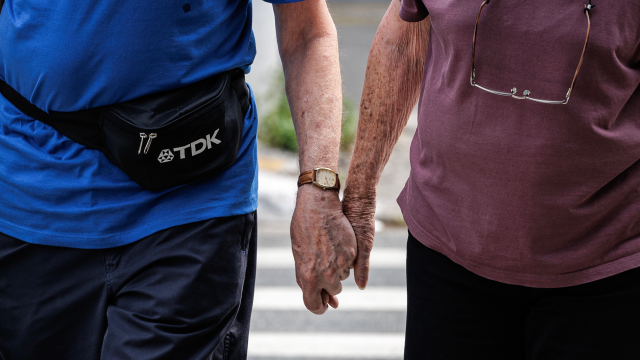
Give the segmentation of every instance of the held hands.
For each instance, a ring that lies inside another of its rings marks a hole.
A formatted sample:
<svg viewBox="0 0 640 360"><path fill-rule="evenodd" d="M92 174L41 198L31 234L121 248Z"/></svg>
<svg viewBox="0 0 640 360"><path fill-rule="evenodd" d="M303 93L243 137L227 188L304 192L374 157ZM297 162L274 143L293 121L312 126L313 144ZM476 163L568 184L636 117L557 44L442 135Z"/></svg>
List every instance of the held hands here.
<svg viewBox="0 0 640 360"><path fill-rule="evenodd" d="M339 199L337 191L323 190L312 185L304 185L299 188L296 205L291 224L291 236L293 253L295 261L296 280L303 292L303 301L308 310L318 315L323 314L330 304L335 309L338 305L337 295L342 291L341 281L347 279L356 258L357 247L355 235L347 217L343 214L342 205Z"/></svg>

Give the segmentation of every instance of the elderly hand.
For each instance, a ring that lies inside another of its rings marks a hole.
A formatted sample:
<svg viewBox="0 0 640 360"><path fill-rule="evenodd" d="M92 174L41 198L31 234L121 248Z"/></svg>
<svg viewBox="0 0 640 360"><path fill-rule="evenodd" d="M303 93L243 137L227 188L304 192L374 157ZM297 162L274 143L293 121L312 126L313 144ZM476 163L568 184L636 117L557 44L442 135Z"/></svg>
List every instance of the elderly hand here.
<svg viewBox="0 0 640 360"><path fill-rule="evenodd" d="M369 190L354 184L352 180L346 186L343 201L343 209L345 216L349 219L356 237L357 243L357 258L354 265L354 277L357 285L362 291L368 283L369 269L369 258L373 246L375 231L375 219L376 193L375 189ZM349 172L355 178L359 175L357 170Z"/></svg>
<svg viewBox="0 0 640 360"><path fill-rule="evenodd" d="M337 309L338 301L336 296L342 291L341 281L347 279L354 262L357 249L355 235L349 222L343 213L337 191L327 190L326 191L309 184L301 186L298 191L296 207L293 216L291 226L291 236L293 253L295 261L296 277L297 282L303 292L304 303L308 310L319 315L324 313L329 305Z"/></svg>

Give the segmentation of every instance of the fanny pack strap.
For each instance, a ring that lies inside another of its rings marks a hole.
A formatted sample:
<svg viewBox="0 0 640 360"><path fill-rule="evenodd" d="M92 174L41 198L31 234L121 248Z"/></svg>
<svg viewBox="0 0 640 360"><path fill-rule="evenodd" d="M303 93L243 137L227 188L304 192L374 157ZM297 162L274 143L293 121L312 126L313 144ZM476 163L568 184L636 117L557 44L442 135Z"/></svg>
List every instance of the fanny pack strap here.
<svg viewBox="0 0 640 360"><path fill-rule="evenodd" d="M28 100L10 86L4 81L0 79L0 93L19 110L26 115L42 122L53 127L54 125L53 119L50 115L34 105Z"/></svg>
<svg viewBox="0 0 640 360"><path fill-rule="evenodd" d="M33 104L5 82L0 79L0 93L19 110L26 115L50 126L56 129L73 141L88 147L100 150L104 152L109 151L104 143L104 139L101 130L101 117L104 107L99 107L71 112L60 112L52 111L50 114L42 110ZM244 72L240 69L234 69L229 71L229 75L232 81L231 86L236 93L240 102L242 113L246 114L251 103L249 91L244 78Z"/></svg>
<svg viewBox="0 0 640 360"><path fill-rule="evenodd" d="M91 148L96 149L108 154L109 150L104 142L100 124L103 108L99 107L73 112L53 112L50 114L42 110L33 104L5 82L0 79L0 93L20 111L24 114L56 129L70 139L75 142Z"/></svg>

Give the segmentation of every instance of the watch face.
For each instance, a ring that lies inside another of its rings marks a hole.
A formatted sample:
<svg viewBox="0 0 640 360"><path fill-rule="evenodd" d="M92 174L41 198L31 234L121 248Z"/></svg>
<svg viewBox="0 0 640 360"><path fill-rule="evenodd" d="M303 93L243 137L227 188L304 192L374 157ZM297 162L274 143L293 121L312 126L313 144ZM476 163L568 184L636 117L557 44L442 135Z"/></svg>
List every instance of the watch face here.
<svg viewBox="0 0 640 360"><path fill-rule="evenodd" d="M335 187L336 185L336 175L332 171L324 169L320 169L316 170L316 182L320 185L326 187Z"/></svg>

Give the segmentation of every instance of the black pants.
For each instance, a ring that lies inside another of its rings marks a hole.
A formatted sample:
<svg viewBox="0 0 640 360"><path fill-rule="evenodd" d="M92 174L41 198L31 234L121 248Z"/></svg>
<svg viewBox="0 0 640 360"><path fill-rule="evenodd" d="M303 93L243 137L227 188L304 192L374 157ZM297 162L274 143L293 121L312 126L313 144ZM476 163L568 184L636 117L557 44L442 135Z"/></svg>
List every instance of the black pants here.
<svg viewBox="0 0 640 360"><path fill-rule="evenodd" d="M504 284L475 275L442 255L424 246L410 235L408 242L407 269L408 304L405 353L405 359L438 360L640 360L640 269L634 269L608 278L577 286L552 289L543 289Z"/></svg>
<svg viewBox="0 0 640 360"><path fill-rule="evenodd" d="M0 359L9 360L49 359L54 360L143 360L148 359L165 360L245 359L255 279L256 245L255 213L245 215L213 219L167 229L128 245L104 250L86 250L34 245L0 234Z"/></svg>

